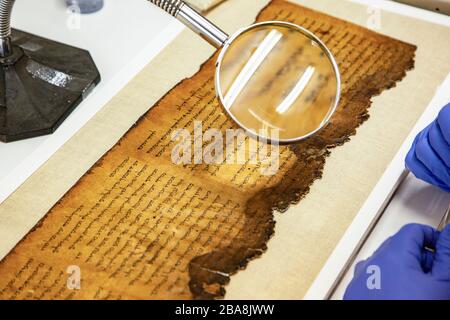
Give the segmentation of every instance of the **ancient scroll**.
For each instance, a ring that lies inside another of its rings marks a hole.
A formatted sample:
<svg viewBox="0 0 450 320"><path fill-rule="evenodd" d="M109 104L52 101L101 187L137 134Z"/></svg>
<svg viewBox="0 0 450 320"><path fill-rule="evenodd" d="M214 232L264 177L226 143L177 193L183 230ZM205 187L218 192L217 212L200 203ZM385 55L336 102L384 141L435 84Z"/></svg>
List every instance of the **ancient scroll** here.
<svg viewBox="0 0 450 320"><path fill-rule="evenodd" d="M327 157L333 148L345 143L368 118L371 97L394 86L413 67L415 47L332 17L284 1L274 0L259 15L258 20L283 20L293 22L308 28L326 42L338 60L343 80L341 105L330 124L315 137L291 147L281 147L276 174L267 175L263 170L267 163L248 158L245 164L228 163L226 155L220 164L196 162L192 153L193 164L174 164L172 155L177 143L171 134L178 129L186 129L194 138L196 130L203 134L210 128L220 128L223 133L235 126L223 113L215 98L213 82L215 56L208 60L194 76L181 82L169 92L105 155L78 182L0 264L0 298L55 299L107 299L222 298L230 276L246 266L251 260L263 254L274 229L274 210L283 211L306 196L313 182L320 178ZM192 144L199 143L207 151L208 139L198 142L193 138ZM234 150L250 143L247 138L241 145L235 143Z"/></svg>

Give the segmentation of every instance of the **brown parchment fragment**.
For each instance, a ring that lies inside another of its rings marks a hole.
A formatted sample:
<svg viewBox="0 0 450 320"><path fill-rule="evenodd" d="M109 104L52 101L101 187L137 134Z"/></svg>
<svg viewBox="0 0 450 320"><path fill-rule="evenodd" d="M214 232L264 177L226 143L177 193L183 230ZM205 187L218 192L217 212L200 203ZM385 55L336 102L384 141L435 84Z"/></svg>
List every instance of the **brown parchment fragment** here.
<svg viewBox="0 0 450 320"><path fill-rule="evenodd" d="M261 169L265 164L260 161L253 163L250 158L245 164L204 164L177 165L172 162L171 153L178 141L172 141L172 131L185 127L192 135L199 128L197 120L202 122L202 133L209 128L220 128L223 132L235 126L223 113L215 98L213 82L215 56L208 60L194 76L179 83L136 123L114 147L97 162L0 264L0 298L23 299L207 299L223 297L231 275L246 267L249 261L263 254L274 229L273 210L283 211L306 195L313 182L320 178L329 150L346 142L367 118L371 98L392 87L414 66L415 47L332 17L280 0L274 0L259 14L257 21L282 20L297 23L316 33L330 48L338 60L343 80L341 104L331 123L315 137L294 146L280 148L279 171L273 175L264 175ZM68 289L77 285L77 279L81 279L81 290Z"/></svg>

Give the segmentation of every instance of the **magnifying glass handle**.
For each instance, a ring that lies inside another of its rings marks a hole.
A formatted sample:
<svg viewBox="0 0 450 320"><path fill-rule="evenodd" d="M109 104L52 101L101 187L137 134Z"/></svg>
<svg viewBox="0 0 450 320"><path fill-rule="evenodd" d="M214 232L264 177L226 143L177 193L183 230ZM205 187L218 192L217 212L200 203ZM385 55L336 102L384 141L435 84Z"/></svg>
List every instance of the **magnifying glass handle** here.
<svg viewBox="0 0 450 320"><path fill-rule="evenodd" d="M193 31L198 34L216 48L221 48L229 37L228 35L199 13L182 0L149 0L150 2L164 10L176 18Z"/></svg>

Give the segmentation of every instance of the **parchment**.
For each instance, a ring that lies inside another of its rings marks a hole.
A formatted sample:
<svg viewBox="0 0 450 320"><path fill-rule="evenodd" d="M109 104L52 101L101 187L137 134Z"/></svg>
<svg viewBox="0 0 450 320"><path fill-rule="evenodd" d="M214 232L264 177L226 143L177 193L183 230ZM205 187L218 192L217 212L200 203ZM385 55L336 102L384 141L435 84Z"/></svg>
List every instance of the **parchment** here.
<svg viewBox="0 0 450 320"><path fill-rule="evenodd" d="M209 113L211 122L222 115L214 102L208 80L211 76L212 62L207 63L194 78L184 81L160 101L53 209L34 232L30 233L0 265L2 297L115 298L217 297L223 294L222 284L228 281L227 275L244 266L247 259L257 256L265 249L265 244L272 232L273 222L270 210L271 203L282 209L306 192L312 179L319 176L324 163L325 147L345 141L348 134L365 118L370 95L403 76L405 70L411 67L413 47L349 25L366 39L372 39L405 50L397 59L397 67L389 64L390 59L374 61L384 70L383 74L366 72L360 75L372 75L379 88L346 103L340 112L347 112L355 117L337 117L321 138L296 147L296 156L290 149L284 149L284 169L274 178L261 177L253 171L256 166L243 166L252 173L236 175L228 174L243 171L241 167L220 167L214 176L204 166L173 168L165 153L147 154L167 132L167 126L192 107L196 111L196 99L209 102L203 110ZM296 238L299 256L313 248L332 250L334 237L347 225L353 213L327 212L322 217L323 212L309 212L316 217L302 224L302 216L290 221L292 228L307 230L314 238ZM145 70L108 106L120 111L125 106L141 105L149 100L147 90L156 86L147 84L161 58L173 60L177 47L172 47L157 61ZM297 269L296 277L310 281L327 253L316 249L316 255L304 263L310 267ZM82 290L68 290L65 285L65 273L68 265L80 265L82 273ZM353 189L356 194L347 194L347 208L357 205L366 192L370 192L371 165L362 172L368 180L367 184ZM408 120L399 123L405 131L381 141L390 145L388 152L381 144L375 147L387 155L400 143L412 120L406 115L402 116ZM191 229L186 223L183 201L187 204L197 204L195 218L202 218ZM338 161L358 171L358 162L365 157L336 159L333 154L341 148L334 151L328 162ZM85 138L84 151L91 151L95 135L94 122ZM266 263L267 272L274 270L297 258L287 255L283 261ZM345 188L347 183L341 179L357 181L358 177L343 177L344 172L333 172L333 179ZM158 210L154 218L151 211L137 210L132 206L149 204L151 199ZM293 292L289 284L295 283L295 277L288 275L278 283ZM240 292L258 294L255 289L259 282L247 287L242 280ZM1 207L16 209L19 202L16 194ZM111 127L120 123L121 114L110 113L109 123ZM110 199L118 195L120 202L109 207L98 199ZM185 90L200 86L201 95L186 95ZM347 94L359 86L357 81L343 88ZM145 219L158 219L162 217L168 224L148 223ZM335 189L335 194L327 194L331 204L342 190ZM102 216L96 204L102 205L111 212ZM276 2L277 10L263 13L271 16L286 4ZM385 116L377 126L390 130ZM300 202L314 201L315 190ZM277 248L282 252L294 244L288 242ZM144 277L131 284L133 276L139 276L142 269ZM325 177L313 186L326 191L322 183ZM78 231L90 225L92 229L85 234ZM235 222L229 230L221 228L231 221ZM373 55L367 55L368 65L373 65ZM176 101L187 102L178 111ZM167 174L156 182L158 174L161 170ZM161 193L167 197L149 196L152 192ZM363 81L362 89L375 88ZM192 38L187 38L177 45L186 45ZM416 106L415 118L424 106ZM223 9L235 10L234 2ZM261 294L274 295L278 293L265 290ZM142 237L147 230L154 238ZM361 154L371 149L367 147L358 150ZM187 198L183 191L191 192L191 198ZM162 232L151 233L155 226ZM233 126L224 119L224 127ZM143 255L146 262L135 259ZM52 188L49 180L41 180ZM117 188L116 182L127 185ZM361 135L359 131L350 144ZM328 202L322 202L323 207L329 207ZM198 241L180 241L187 238ZM335 133L345 134L336 138ZM188 183L195 185L188 190ZM92 219L92 213L100 219ZM343 22L332 22L337 26ZM389 108L398 107L390 103Z"/></svg>

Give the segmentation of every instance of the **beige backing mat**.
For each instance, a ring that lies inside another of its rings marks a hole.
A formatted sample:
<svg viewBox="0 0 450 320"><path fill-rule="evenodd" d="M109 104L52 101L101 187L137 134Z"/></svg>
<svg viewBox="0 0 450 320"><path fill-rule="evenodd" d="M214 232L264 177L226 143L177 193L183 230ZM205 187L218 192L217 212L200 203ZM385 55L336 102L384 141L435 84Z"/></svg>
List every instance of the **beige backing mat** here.
<svg viewBox="0 0 450 320"><path fill-rule="evenodd" d="M228 288L227 298L302 298L336 244L419 116L450 69L450 60L448 54L450 46L450 31L444 28L383 12L381 19L381 32L410 43L418 45L416 68L395 88L374 99L374 104L370 112L372 119L363 125L348 144L335 150L327 161L323 178L314 184L308 196L299 205L292 207L284 215L276 215L277 223L275 235L268 245L268 251L259 259L252 262L246 270L234 276ZM1 257L5 255L65 193L128 129L144 112L166 92L182 79L195 73L199 65L209 57L213 50L189 32L185 32L154 60L122 91L0 207ZM211 18L230 32L253 21L257 13L267 2L258 0L246 1L233 0L224 4L210 14ZM306 5L354 22L365 25L369 18L365 7L345 2L338 6L331 5L335 1L300 1ZM190 57L179 64L172 61L180 61L182 57ZM390 119L389 125L385 126L385 119Z"/></svg>
<svg viewBox="0 0 450 320"><path fill-rule="evenodd" d="M188 2L196 8L202 11L208 10L222 2L226 0L188 0Z"/></svg>

